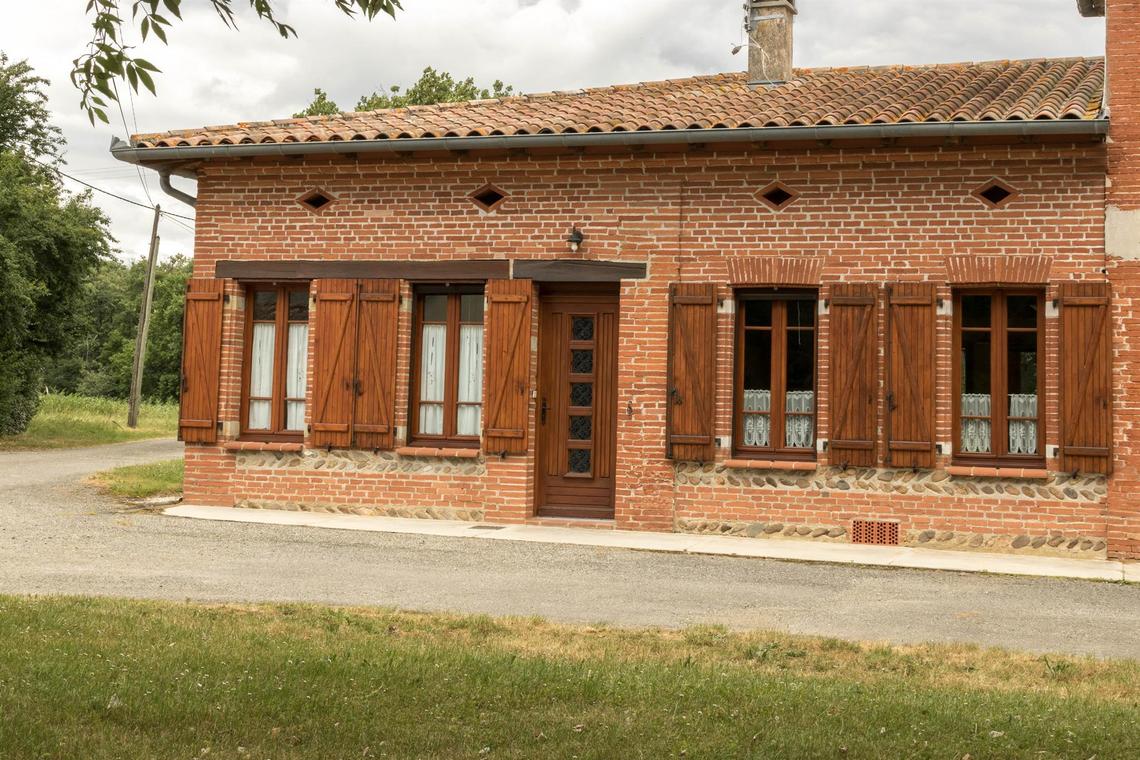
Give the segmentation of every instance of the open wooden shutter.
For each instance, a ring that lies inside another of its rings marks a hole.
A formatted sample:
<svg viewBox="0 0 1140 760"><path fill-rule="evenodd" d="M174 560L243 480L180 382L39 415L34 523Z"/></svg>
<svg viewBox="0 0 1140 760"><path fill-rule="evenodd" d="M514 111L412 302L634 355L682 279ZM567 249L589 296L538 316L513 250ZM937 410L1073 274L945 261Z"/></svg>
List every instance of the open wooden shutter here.
<svg viewBox="0 0 1140 760"><path fill-rule="evenodd" d="M935 463L935 343L936 303L934 286L925 283L894 284L888 288L888 362L886 391L887 437L887 465L894 467L932 468Z"/></svg>
<svg viewBox="0 0 1140 760"><path fill-rule="evenodd" d="M396 380L397 334L399 307L399 279L369 279L360 281L357 309L358 313L356 360L355 406L353 420L353 447L367 449L391 449L394 444L394 423Z"/></svg>
<svg viewBox="0 0 1140 760"><path fill-rule="evenodd" d="M493 279L486 282L487 315L486 322L486 405L484 419L484 451L496 454L523 454L527 452L527 432L528 426L533 282L528 279L507 280Z"/></svg>
<svg viewBox="0 0 1140 760"><path fill-rule="evenodd" d="M671 285L666 412L667 442L667 457L678 460L711 461L715 455L715 372L717 308L716 285L711 283L676 283Z"/></svg>
<svg viewBox="0 0 1140 760"><path fill-rule="evenodd" d="M829 311L830 369L830 424L829 457L832 464L870 467L875 465L877 379L877 330L876 286L871 284L837 284L832 287Z"/></svg>
<svg viewBox="0 0 1140 760"><path fill-rule="evenodd" d="M1061 466L1066 470L1111 473L1112 414L1111 385L1112 359L1110 305L1110 289L1108 283L1063 283L1060 290L1061 339L1059 360L1060 378L1060 414Z"/></svg>
<svg viewBox="0 0 1140 760"><path fill-rule="evenodd" d="M327 446L345 448L351 446L351 431L354 397L356 330L356 301L357 281L349 279L326 279L316 281L316 322L314 348L313 407L311 418L311 445L315 447Z"/></svg>
<svg viewBox="0 0 1140 760"><path fill-rule="evenodd" d="M191 278L187 284L184 313L179 426L179 439L186 442L213 443L217 441L217 430L222 332L224 280L209 278Z"/></svg>

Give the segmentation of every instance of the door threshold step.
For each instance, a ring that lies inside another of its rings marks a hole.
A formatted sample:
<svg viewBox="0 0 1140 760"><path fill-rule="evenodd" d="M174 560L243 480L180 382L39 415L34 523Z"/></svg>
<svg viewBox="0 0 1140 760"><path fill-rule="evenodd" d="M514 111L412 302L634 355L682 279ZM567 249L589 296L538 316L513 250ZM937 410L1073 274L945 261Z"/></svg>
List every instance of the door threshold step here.
<svg viewBox="0 0 1140 760"><path fill-rule="evenodd" d="M606 530L616 530L616 519L609 518L571 517L536 515L526 519L525 524L538 526L555 527L592 528Z"/></svg>

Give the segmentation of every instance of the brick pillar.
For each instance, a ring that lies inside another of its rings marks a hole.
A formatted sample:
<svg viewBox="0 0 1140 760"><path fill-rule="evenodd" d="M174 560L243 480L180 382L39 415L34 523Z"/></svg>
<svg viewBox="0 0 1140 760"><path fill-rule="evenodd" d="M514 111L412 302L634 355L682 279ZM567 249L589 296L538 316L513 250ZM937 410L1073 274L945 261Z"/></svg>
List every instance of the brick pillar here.
<svg viewBox="0 0 1140 760"><path fill-rule="evenodd" d="M1108 0L1106 52L1110 123L1105 225L1106 265L1113 292L1114 396L1114 473L1109 485L1108 556L1125 559L1140 559L1140 0Z"/></svg>

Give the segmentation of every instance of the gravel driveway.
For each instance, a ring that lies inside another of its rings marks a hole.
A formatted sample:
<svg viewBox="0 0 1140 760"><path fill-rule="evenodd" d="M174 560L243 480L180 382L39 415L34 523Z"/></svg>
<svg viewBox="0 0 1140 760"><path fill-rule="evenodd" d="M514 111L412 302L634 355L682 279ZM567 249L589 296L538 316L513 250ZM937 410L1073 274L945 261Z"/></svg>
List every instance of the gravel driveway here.
<svg viewBox="0 0 1140 760"><path fill-rule="evenodd" d="M241 524L115 512L116 504L79 482L85 474L120 465L171 458L180 454L180 443L152 441L60 452L0 453L0 593L43 594L64 593L207 601L305 601L513 615L537 615L574 622L669 626L709 623L894 642L956 641L1023 649L1140 657L1140 587L1113 583L842 566L564 546Z"/></svg>

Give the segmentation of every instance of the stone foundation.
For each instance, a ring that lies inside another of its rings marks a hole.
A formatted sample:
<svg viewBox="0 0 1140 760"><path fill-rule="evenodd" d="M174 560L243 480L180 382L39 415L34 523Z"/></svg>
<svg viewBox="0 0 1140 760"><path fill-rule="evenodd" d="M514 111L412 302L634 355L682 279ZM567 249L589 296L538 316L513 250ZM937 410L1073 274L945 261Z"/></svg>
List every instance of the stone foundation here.
<svg viewBox="0 0 1140 760"><path fill-rule="evenodd" d="M676 521L675 532L717 535L729 535L756 538L775 538L808 539L832 542L846 542L848 530L844 527L837 526L799 525L789 523L771 522L722 521L690 518L681 518Z"/></svg>
<svg viewBox="0 0 1140 760"><path fill-rule="evenodd" d="M476 458L424 456L406 456L390 451L378 451L306 449L301 452L244 451L236 453L236 467L241 468L284 470L319 470L361 473L394 473L453 475L486 475L485 460L482 455Z"/></svg>
<svg viewBox="0 0 1140 760"><path fill-rule="evenodd" d="M732 486L742 488L814 491L826 495L831 491L902 495L994 496L1006 498L1094 503L1104 502L1107 492L1106 478L1102 475L1083 474L1074 479L1067 473L1057 473L1048 480L952 476L944 470L925 470L823 467L814 471L761 470L729 468L720 463L679 462L675 466L675 484L680 485L705 486Z"/></svg>
<svg viewBox="0 0 1140 760"><path fill-rule="evenodd" d="M475 508L424 507L405 508L401 507L387 507L355 506L315 502L284 502L257 500L242 500L235 504L236 508L267 509L367 516L373 516L482 522L484 518L484 510Z"/></svg>
<svg viewBox="0 0 1140 760"><path fill-rule="evenodd" d="M952 550L1096 559L1105 557L1107 547L1105 539L1085 536L1068 536L1057 533L1035 536L986 534L945 531L908 531L901 541L904 546ZM779 522L722 521L705 519L683 518L676 521L676 532L712 535L724 535L766 539L794 539L841 543L849 542L848 529L841 526L803 525Z"/></svg>

